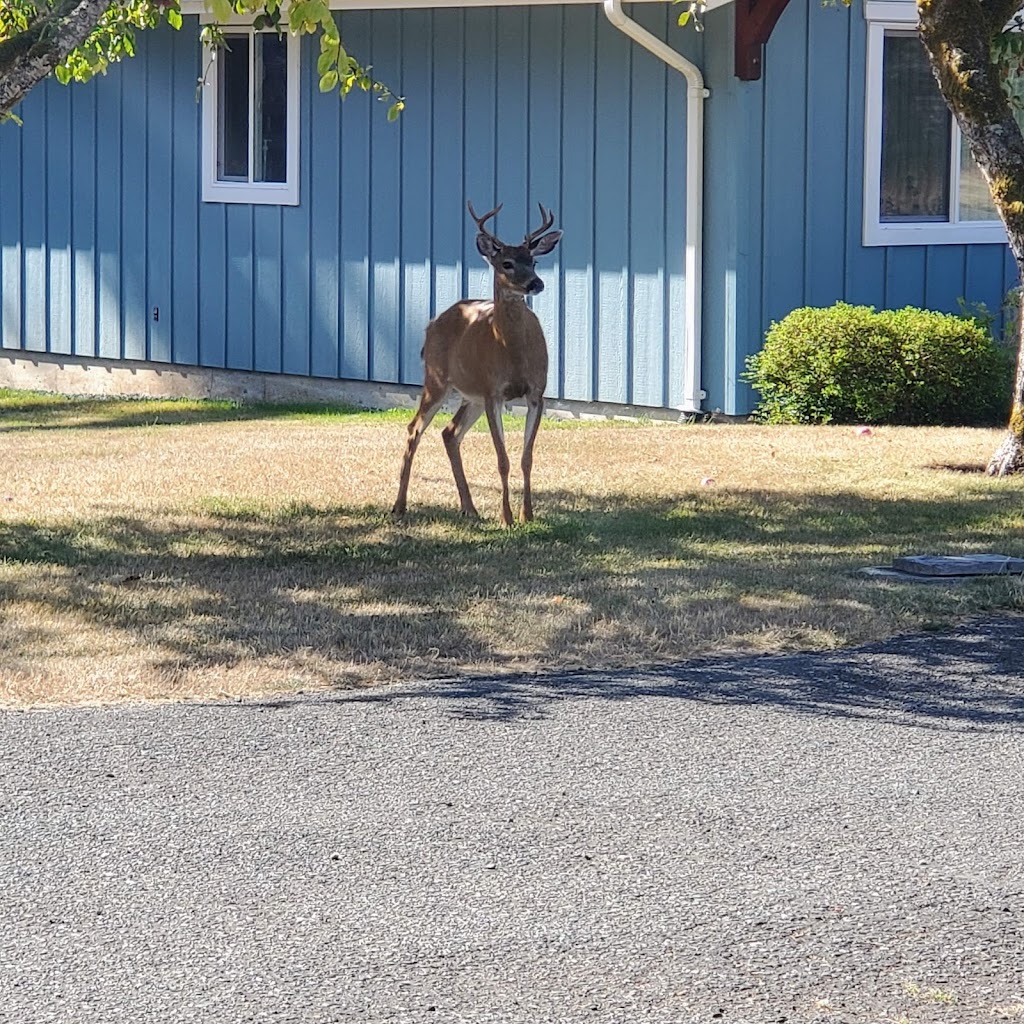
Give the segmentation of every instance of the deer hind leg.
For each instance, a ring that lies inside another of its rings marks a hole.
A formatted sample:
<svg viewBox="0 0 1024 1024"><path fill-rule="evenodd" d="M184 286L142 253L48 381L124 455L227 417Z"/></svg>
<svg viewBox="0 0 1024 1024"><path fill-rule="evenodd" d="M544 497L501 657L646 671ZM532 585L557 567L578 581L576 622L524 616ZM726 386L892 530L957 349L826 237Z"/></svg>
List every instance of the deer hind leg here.
<svg viewBox="0 0 1024 1024"><path fill-rule="evenodd" d="M505 526L510 527L513 521L509 497L509 488L508 481L510 464L505 445L500 400L492 398L486 402L486 412L492 438L497 456L498 466L502 487L502 502L501 521Z"/></svg>
<svg viewBox="0 0 1024 1024"><path fill-rule="evenodd" d="M478 402L465 400L456 413L451 422L442 432L443 441L450 461L459 496L462 515L478 519L478 513L472 500L466 479L461 458L460 446L465 435L484 412L484 405Z"/></svg>
<svg viewBox="0 0 1024 1024"><path fill-rule="evenodd" d="M401 471L398 494L392 510L393 515L400 516L405 514L407 506L407 495L413 459L422 436L446 397L448 388L432 387L428 384L424 389L418 410L408 427L408 438Z"/></svg>
<svg viewBox="0 0 1024 1024"><path fill-rule="evenodd" d="M537 434L544 405L543 396L531 396L527 398L528 405L521 465L523 480L523 502L519 520L524 523L532 521L533 517L531 485L531 475L533 459L533 449Z"/></svg>

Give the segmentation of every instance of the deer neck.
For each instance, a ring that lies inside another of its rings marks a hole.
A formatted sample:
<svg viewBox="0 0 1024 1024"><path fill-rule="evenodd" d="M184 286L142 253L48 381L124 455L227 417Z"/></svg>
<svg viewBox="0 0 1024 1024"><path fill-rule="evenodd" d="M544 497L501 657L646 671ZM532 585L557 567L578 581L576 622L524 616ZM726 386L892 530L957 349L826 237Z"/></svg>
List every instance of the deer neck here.
<svg viewBox="0 0 1024 1024"><path fill-rule="evenodd" d="M525 300L525 296L520 292L504 287L496 280L494 286L494 313L495 325L499 333L506 336L514 335L520 331L528 310Z"/></svg>

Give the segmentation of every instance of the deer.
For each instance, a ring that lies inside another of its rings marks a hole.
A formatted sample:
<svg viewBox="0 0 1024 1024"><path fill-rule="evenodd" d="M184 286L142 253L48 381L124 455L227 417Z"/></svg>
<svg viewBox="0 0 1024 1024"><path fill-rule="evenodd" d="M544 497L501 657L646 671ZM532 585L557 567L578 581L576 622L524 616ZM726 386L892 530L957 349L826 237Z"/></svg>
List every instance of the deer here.
<svg viewBox="0 0 1024 1024"><path fill-rule="evenodd" d="M477 225L476 248L493 270L493 300L461 299L429 322L421 355L424 363L424 385L417 412L407 428L408 437L401 471L398 494L392 512L397 518L405 514L412 461L425 431L453 387L461 396L461 404L442 434L458 492L462 516L479 519L467 483L460 452L461 441L472 426L485 413L497 458L502 490L501 522L509 528L513 522L509 493L510 463L505 445L501 411L506 401L525 398L527 411L522 459L523 493L520 522L533 520L531 481L534 445L543 409L548 369L548 350L540 321L524 300L543 291L544 284L535 271L535 258L551 253L563 235L560 230L551 231L555 216L540 203L541 227L527 233L520 245L507 245L484 226L501 211L502 203L480 217L468 201L468 212Z"/></svg>

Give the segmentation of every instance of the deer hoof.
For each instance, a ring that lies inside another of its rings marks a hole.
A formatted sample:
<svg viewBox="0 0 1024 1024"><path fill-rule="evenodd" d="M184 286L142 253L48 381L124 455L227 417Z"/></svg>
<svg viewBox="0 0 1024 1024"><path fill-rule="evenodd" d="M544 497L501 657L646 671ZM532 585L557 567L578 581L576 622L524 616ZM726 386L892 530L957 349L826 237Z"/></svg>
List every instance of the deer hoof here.
<svg viewBox="0 0 1024 1024"><path fill-rule="evenodd" d="M402 518L406 512L406 507L404 503L396 503L391 510L391 516L394 518Z"/></svg>
<svg viewBox="0 0 1024 1024"><path fill-rule="evenodd" d="M519 521L524 524L533 521L534 517L532 510L530 510L524 507L520 512Z"/></svg>
<svg viewBox="0 0 1024 1024"><path fill-rule="evenodd" d="M461 509L461 517L472 520L479 520L480 516L475 507L470 506L470 507Z"/></svg>

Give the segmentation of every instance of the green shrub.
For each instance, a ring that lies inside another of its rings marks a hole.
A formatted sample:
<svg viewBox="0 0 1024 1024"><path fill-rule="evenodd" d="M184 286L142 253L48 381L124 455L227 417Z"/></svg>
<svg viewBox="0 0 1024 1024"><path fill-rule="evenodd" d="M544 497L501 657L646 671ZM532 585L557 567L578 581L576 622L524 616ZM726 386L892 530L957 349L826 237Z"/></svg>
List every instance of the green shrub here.
<svg viewBox="0 0 1024 1024"><path fill-rule="evenodd" d="M1005 422L1009 409L1012 366L1006 354L973 319L911 308L877 312L873 308L840 303L827 309L801 307L770 327L763 350L748 359L745 377L760 397L755 417L770 423L877 423L923 425L988 425Z"/></svg>

